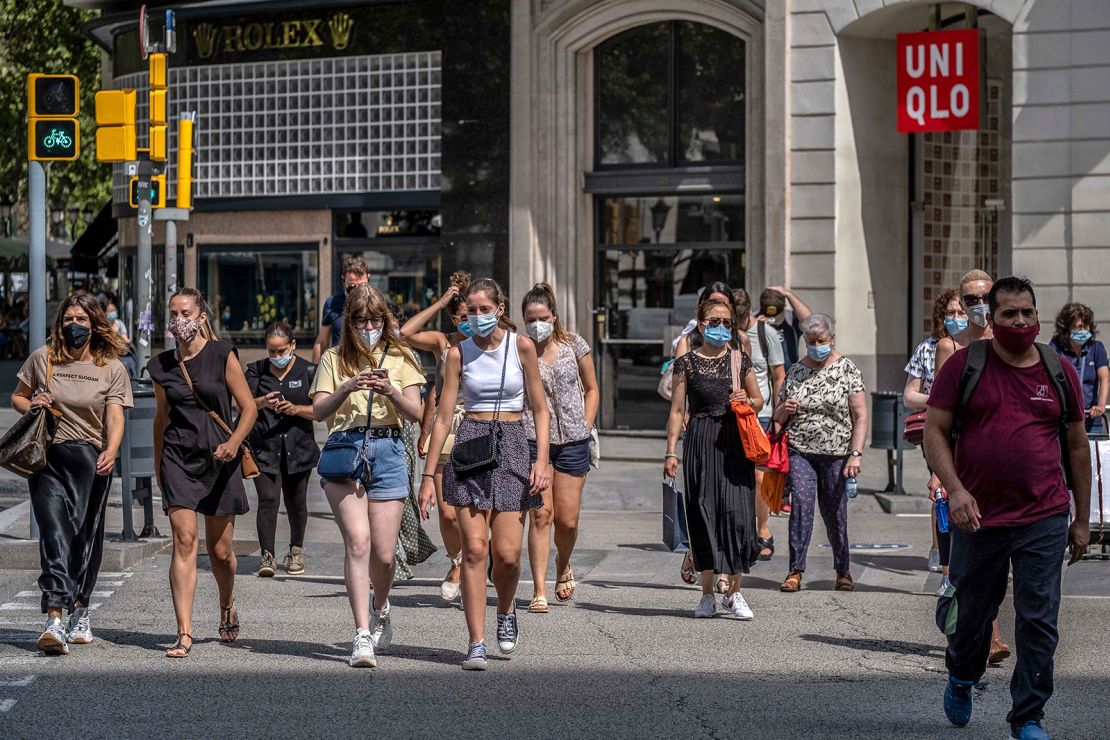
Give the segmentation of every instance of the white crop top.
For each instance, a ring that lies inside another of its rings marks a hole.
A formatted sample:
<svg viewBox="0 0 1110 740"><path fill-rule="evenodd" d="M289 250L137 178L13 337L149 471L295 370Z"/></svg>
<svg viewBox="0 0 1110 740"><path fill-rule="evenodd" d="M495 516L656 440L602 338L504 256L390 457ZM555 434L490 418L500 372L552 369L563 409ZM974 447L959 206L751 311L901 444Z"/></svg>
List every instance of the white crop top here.
<svg viewBox="0 0 1110 740"><path fill-rule="evenodd" d="M518 352L517 335L507 331L501 345L483 352L470 337L459 344L462 357L462 370L461 389L466 412L492 412L497 410L497 401L501 384L502 368L505 364L505 377L504 390L501 396L500 411L519 412L524 410L524 375ZM508 348L507 365L505 361L504 347Z"/></svg>

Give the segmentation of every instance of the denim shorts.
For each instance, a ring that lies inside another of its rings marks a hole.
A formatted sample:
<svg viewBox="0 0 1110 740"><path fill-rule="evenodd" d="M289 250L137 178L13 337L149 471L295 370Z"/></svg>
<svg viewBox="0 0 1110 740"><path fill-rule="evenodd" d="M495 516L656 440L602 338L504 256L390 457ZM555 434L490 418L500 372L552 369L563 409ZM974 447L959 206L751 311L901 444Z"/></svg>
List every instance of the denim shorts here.
<svg viewBox="0 0 1110 740"><path fill-rule="evenodd" d="M549 451L551 462L555 470L566 475L579 476L586 475L590 469L590 438L584 440L558 445L550 444ZM537 456L537 445L535 440L528 440L531 463L535 463Z"/></svg>
<svg viewBox="0 0 1110 740"><path fill-rule="evenodd" d="M409 494L409 473L404 441L398 437L366 438L364 449L366 461L361 465L357 473L357 477L366 491L369 499L384 501L406 499ZM329 439L345 439L356 442L363 439L365 433L355 430L343 430L329 435ZM328 482L341 483L345 480L321 479L321 485Z"/></svg>
<svg viewBox="0 0 1110 740"><path fill-rule="evenodd" d="M757 418L760 424L765 433L770 434L773 421L772 417L767 417L765 418Z"/></svg>

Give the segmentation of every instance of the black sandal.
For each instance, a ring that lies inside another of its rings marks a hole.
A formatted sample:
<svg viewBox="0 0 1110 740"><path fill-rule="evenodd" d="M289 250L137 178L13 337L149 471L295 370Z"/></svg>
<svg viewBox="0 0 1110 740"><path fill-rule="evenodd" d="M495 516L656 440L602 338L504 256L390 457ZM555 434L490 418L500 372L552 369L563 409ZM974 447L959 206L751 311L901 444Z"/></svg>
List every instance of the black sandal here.
<svg viewBox="0 0 1110 740"><path fill-rule="evenodd" d="M769 561L773 558L775 550L775 545L773 536L766 539L757 538L757 543L760 548L760 552L757 558L761 561ZM762 550L768 550L769 552L765 555Z"/></svg>
<svg viewBox="0 0 1110 740"><path fill-rule="evenodd" d="M187 633L179 633L175 644L166 652L165 657L170 658L185 658L189 656L193 643L193 638L191 634ZM189 645L184 645L182 638L188 637L190 641Z"/></svg>
<svg viewBox="0 0 1110 740"><path fill-rule="evenodd" d="M221 623L218 629L221 642L229 643L234 641L238 636L240 626L237 619L238 615L234 602L227 607L221 606ZM236 610L236 621L232 622L232 611ZM228 635L233 632L235 632L234 636L224 637ZM226 618L223 617L226 613Z"/></svg>

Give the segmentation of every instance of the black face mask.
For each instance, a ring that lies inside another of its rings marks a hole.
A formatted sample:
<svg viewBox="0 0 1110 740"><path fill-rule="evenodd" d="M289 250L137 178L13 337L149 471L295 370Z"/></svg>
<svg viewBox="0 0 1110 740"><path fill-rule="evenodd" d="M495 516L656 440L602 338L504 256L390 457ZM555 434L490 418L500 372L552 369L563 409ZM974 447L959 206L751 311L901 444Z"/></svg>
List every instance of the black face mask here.
<svg viewBox="0 0 1110 740"><path fill-rule="evenodd" d="M64 326L62 330L63 337L68 347L72 349L82 349L88 342L91 335L91 329L77 323L71 323Z"/></svg>

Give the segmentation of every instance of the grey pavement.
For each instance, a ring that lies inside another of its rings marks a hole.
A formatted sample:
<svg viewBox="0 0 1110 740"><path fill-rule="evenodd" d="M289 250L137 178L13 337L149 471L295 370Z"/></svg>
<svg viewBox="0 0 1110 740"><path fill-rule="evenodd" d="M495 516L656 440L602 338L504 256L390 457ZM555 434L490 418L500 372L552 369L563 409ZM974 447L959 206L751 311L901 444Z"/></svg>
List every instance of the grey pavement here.
<svg viewBox="0 0 1110 740"><path fill-rule="evenodd" d="M939 705L944 683L943 641L931 618L938 575L926 573L928 518L886 514L871 495L862 495L849 505L856 592L834 593L831 557L820 523L814 533L805 589L796 595L776 590L786 571L787 517L771 519L778 550L772 562L758 563L743 584L755 621L691 619L699 594L677 577L681 557L661 547L660 462L621 462L615 456L658 455L663 440L603 439L604 464L587 482L579 542L573 562L580 585L575 600L539 616L523 612L532 588L527 575L519 586L522 644L510 659L493 653L490 670L480 675L459 670L467 636L461 609L441 602L438 586L448 564L441 550L393 591L395 638L374 671L346 667L353 627L342 579L342 544L318 485L311 484L306 576L258 579L253 514L238 519L240 640L230 646L217 642L217 594L203 556L195 609L196 646L188 660L172 661L162 656L175 637L167 578L167 550L133 567L101 573L92 619L98 640L64 658L45 658L32 645L42 625L34 570L0 570L0 736L15 738L49 735L202 737L351 736L435 737L464 732L516 737L714 737L1005 738L1009 665L989 671L971 726L959 732L948 727ZM1061 738L1100 737L1108 676L1104 652L1110 633L1110 563L1085 562L1067 570L1056 687L1045 724ZM1013 635L1013 609L1003 609L1003 633ZM495 645L491 609L487 642ZM281 521L278 542L288 532ZM158 526L169 531L159 511Z"/></svg>

